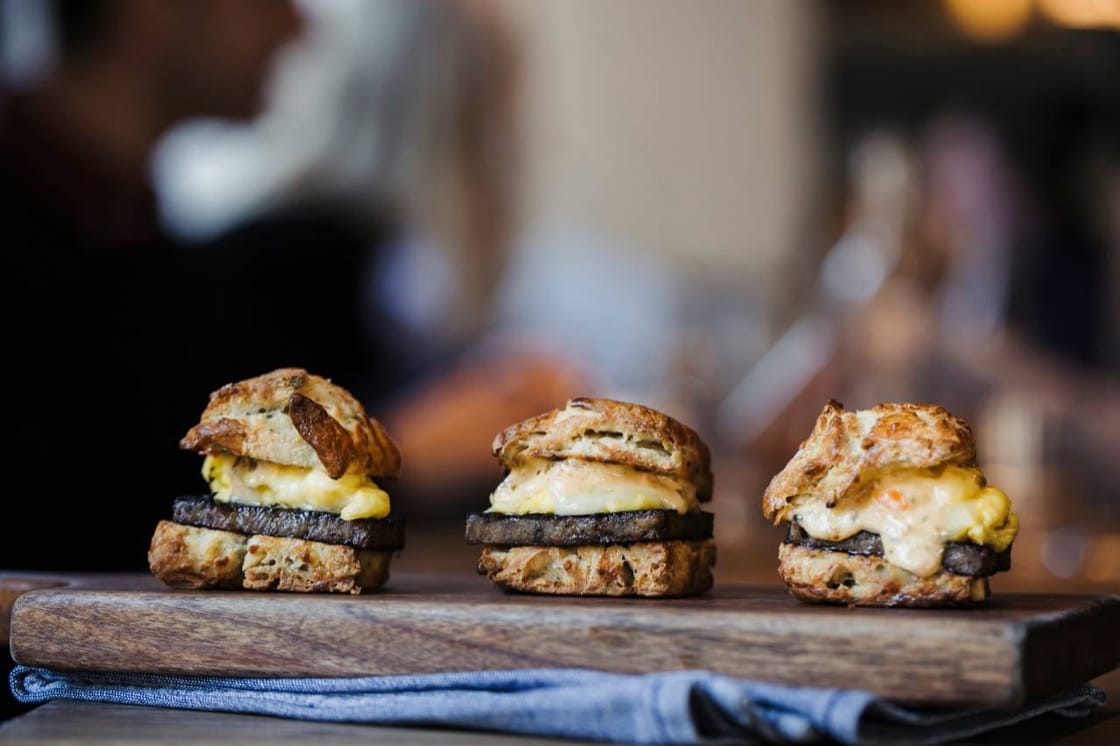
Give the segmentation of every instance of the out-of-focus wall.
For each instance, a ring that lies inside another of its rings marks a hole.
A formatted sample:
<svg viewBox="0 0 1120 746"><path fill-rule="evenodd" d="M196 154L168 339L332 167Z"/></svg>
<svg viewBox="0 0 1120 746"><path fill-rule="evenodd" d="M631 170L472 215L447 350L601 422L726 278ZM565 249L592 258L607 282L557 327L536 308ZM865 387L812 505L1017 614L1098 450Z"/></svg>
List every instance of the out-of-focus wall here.
<svg viewBox="0 0 1120 746"><path fill-rule="evenodd" d="M757 287L768 287L790 253L812 238L803 230L813 203L819 147L816 81L816 6L807 2L711 0L701 3L648 0L507 2L506 7L523 36L526 114L526 181L524 214L529 226L574 221L604 232L624 244L674 262L684 269Z"/></svg>

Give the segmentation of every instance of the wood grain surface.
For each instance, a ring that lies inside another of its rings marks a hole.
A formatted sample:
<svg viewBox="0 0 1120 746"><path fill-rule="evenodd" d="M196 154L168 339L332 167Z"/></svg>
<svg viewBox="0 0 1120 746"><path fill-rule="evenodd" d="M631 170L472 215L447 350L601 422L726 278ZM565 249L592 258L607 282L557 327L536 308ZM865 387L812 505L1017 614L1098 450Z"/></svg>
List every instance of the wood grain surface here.
<svg viewBox="0 0 1120 746"><path fill-rule="evenodd" d="M67 669L225 675L332 676L569 666L628 672L699 669L781 683L866 689L904 703L1010 705L1092 679L1117 667L1120 657L1120 596L1004 594L973 610L854 609L803 605L779 589L727 586L697 598L669 600L568 598L507 594L474 577L398 576L380 593L360 597L223 591L179 591L166 589L148 575L117 577L113 589L79 585L28 591L16 601L11 624L11 653L19 663Z"/></svg>

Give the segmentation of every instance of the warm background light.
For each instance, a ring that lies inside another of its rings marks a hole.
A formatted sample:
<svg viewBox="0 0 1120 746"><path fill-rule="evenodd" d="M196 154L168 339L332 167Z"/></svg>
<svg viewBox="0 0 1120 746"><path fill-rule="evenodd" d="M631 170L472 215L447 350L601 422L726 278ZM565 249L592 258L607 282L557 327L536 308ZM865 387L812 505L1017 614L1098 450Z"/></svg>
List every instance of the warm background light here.
<svg viewBox="0 0 1120 746"><path fill-rule="evenodd" d="M1005 41L1017 35L1030 19L1032 7L1031 0L945 0L946 9L956 25L968 36L979 41L990 42Z"/></svg>
<svg viewBox="0 0 1120 746"><path fill-rule="evenodd" d="M1038 0L1039 7L1047 19L1059 25L1075 28L1103 28L1120 29L1120 0Z"/></svg>
<svg viewBox="0 0 1120 746"><path fill-rule="evenodd" d="M1060 26L1079 29L1109 29L1120 30L1120 0L944 0L944 7L953 22L963 34L974 40L987 43L1005 42L1017 36L1028 24L1036 6L1041 16L1051 23Z"/></svg>

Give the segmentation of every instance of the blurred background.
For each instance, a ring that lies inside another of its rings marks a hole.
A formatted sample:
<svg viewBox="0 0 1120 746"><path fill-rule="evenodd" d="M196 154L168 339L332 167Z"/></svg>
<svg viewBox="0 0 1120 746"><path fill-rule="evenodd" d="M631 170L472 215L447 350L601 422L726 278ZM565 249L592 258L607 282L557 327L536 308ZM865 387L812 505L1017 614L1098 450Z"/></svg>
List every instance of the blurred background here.
<svg viewBox="0 0 1120 746"><path fill-rule="evenodd" d="M399 441L406 465L393 508L412 522L402 568L471 570L475 550L459 546L463 513L484 508L499 473L488 444L501 427L582 394L628 399L659 408L696 428L714 449L720 581L775 582L777 531L761 520L760 495L832 397L855 409L894 399L938 403L973 423L983 470L1010 495L1023 521L1013 572L994 581L998 588L1117 588L1120 554L1120 5L1116 0L672 1L218 0L179 2L2 0L4 253L38 301L5 308L27 386L81 398L88 435L119 450L138 478L88 487L124 501L122 483L144 488L117 564L140 563L151 529L176 493L200 490L197 457L174 446L218 385L284 365L302 366L351 388ZM69 250L84 262L73 277L59 263ZM26 419L42 419L42 397L29 396ZM44 449L40 469L51 469L58 456ZM47 306L73 322L45 322Z"/></svg>

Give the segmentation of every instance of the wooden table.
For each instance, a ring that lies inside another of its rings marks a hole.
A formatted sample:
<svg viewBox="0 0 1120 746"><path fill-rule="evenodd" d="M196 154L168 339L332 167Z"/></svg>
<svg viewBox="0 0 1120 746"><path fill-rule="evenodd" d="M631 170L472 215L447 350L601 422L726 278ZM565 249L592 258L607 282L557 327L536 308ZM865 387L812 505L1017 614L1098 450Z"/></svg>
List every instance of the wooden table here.
<svg viewBox="0 0 1120 746"><path fill-rule="evenodd" d="M266 717L55 701L42 706L0 725L0 743L94 742L135 743L263 743L310 742L331 744L368 743L572 743L552 740L460 731L304 722ZM1079 744L1120 742L1120 670L1094 681L1109 694L1109 707L1083 720L1039 719L967 741L986 744L1037 743ZM401 573L441 571L471 577L469 569L476 550L449 542L439 551L425 552L413 543L398 566ZM717 581L776 582L771 568L764 573L741 573L742 568L724 563L723 578L717 572ZM729 578L728 568L735 574Z"/></svg>

